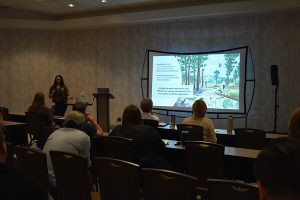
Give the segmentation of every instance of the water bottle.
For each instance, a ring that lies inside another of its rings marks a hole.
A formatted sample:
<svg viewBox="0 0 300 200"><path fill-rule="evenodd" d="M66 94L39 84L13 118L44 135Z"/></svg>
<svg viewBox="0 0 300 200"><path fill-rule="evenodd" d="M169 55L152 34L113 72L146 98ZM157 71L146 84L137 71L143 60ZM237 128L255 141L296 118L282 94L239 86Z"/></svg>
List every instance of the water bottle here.
<svg viewBox="0 0 300 200"><path fill-rule="evenodd" d="M171 115L171 124L170 122L171 128L175 128L176 122L176 116L175 115Z"/></svg>
<svg viewBox="0 0 300 200"><path fill-rule="evenodd" d="M227 132L228 134L232 134L233 128L233 120L232 115L228 115L227 122Z"/></svg>

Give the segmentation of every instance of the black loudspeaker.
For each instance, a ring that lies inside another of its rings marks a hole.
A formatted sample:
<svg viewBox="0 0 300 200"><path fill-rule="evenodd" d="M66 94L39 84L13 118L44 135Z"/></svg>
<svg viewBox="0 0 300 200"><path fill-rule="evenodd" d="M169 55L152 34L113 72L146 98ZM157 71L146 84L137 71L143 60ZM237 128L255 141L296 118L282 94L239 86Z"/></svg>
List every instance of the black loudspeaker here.
<svg viewBox="0 0 300 200"><path fill-rule="evenodd" d="M278 65L271 65L271 79L272 85L276 85L277 86L279 85L278 72Z"/></svg>

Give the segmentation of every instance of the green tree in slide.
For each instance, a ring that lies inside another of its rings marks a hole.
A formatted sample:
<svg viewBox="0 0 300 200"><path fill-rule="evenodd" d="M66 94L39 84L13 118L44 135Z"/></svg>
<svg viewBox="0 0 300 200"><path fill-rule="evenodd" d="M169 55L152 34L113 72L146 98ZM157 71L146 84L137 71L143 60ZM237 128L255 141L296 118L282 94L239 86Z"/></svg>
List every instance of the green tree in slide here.
<svg viewBox="0 0 300 200"><path fill-rule="evenodd" d="M216 87L217 85L217 84L220 72L219 70L215 70L214 72L214 76L216 81Z"/></svg>
<svg viewBox="0 0 300 200"><path fill-rule="evenodd" d="M208 58L208 55L204 54L202 55L197 55L197 58L194 66L198 65L197 66L197 71L196 86L196 91L199 91L200 83L200 72L201 68L205 67L206 66L205 62Z"/></svg>
<svg viewBox="0 0 300 200"><path fill-rule="evenodd" d="M239 65L240 67L239 63L235 68L233 73L233 77L236 85L237 81L237 80L239 76L240 72L240 68Z"/></svg>
<svg viewBox="0 0 300 200"><path fill-rule="evenodd" d="M192 65L192 59L190 55L189 56L183 55L179 55L181 56L175 56L177 57L177 61L179 62L181 70L181 72L185 72L183 73L182 74L182 84L185 85L189 85L190 83L190 69Z"/></svg>
<svg viewBox="0 0 300 200"><path fill-rule="evenodd" d="M225 63L226 69L227 83L226 83L228 86L229 82L229 78L233 70L237 63L236 58L240 55L238 54L225 54L224 57L226 62Z"/></svg>

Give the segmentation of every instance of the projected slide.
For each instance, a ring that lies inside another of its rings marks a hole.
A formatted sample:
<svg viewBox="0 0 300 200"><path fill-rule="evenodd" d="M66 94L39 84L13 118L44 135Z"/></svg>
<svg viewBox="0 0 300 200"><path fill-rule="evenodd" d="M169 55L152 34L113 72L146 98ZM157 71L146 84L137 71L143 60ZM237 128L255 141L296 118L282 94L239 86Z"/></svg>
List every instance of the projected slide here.
<svg viewBox="0 0 300 200"><path fill-rule="evenodd" d="M206 102L210 112L244 112L244 99L245 49L224 52L199 54L172 54L163 52L149 52L149 72L151 81L149 94L153 101L154 107L159 108L163 108L173 110L190 110L195 100L202 99Z"/></svg>

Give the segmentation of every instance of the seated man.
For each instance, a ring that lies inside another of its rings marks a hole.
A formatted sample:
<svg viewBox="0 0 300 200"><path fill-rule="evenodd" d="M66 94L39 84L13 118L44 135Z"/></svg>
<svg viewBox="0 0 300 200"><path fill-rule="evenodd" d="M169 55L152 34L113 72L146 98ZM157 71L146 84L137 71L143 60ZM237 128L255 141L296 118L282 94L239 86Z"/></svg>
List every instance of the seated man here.
<svg viewBox="0 0 300 200"><path fill-rule="evenodd" d="M4 140L4 135L3 130L0 126L0 199L11 200L27 199L34 200L48 200L48 196L47 191L45 191L43 187L34 180L21 174L5 164L7 153L6 144Z"/></svg>
<svg viewBox="0 0 300 200"><path fill-rule="evenodd" d="M99 137L103 136L104 133L102 129L99 124L98 124L96 120L91 114L87 113L86 112L86 104L82 102L77 102L73 105L73 109L74 111L78 111L84 114L85 116L85 122L82 128L82 132L83 131L91 137Z"/></svg>
<svg viewBox="0 0 300 200"><path fill-rule="evenodd" d="M260 197L261 200L300 200L300 141L295 139L285 137L287 138L281 138L274 140L264 147L264 148L259 154L256 160L255 167L254 169L256 178L258 182Z"/></svg>
<svg viewBox="0 0 300 200"><path fill-rule="evenodd" d="M43 150L47 155L47 162L50 182L52 186L56 185L55 177L49 151L53 150L82 155L86 157L90 161L90 139L87 134L80 130L85 122L85 118L83 114L77 111L71 111L66 118L66 122L64 123L64 127L57 130L52 133L48 138Z"/></svg>
<svg viewBox="0 0 300 200"><path fill-rule="evenodd" d="M144 100L143 98L140 104L140 107L142 111L141 116L142 114L142 119L148 119L152 120L159 121L159 117L153 114L152 115L152 110L153 104L152 100L148 98L144 98Z"/></svg>
<svg viewBox="0 0 300 200"><path fill-rule="evenodd" d="M129 138L133 140L133 144L137 159L139 164L143 167L151 167L158 168L171 169L171 166L164 160L163 155L163 150L165 145L161 139L157 131L153 128L149 126L143 126L142 123L141 113L138 107L134 105L130 105L125 108L122 117L122 124L115 127L109 136L117 136Z"/></svg>

